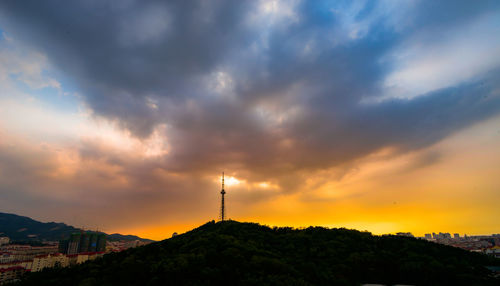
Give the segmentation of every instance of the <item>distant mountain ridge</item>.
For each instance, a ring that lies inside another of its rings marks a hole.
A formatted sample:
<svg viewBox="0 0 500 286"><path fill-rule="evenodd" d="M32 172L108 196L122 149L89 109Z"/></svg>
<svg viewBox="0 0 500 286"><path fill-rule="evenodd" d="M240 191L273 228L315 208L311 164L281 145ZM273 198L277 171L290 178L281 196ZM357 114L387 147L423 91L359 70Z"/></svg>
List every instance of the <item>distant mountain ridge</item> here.
<svg viewBox="0 0 500 286"><path fill-rule="evenodd" d="M38 240L55 241L68 238L73 233L82 231L84 230L63 223L49 222L45 223L34 220L28 217L16 215L17 214L1 213L0 211L0 236L8 236L11 240L18 241L31 241ZM129 240L154 241L151 240L132 235L124 235L116 233L114 234L106 234L109 240Z"/></svg>

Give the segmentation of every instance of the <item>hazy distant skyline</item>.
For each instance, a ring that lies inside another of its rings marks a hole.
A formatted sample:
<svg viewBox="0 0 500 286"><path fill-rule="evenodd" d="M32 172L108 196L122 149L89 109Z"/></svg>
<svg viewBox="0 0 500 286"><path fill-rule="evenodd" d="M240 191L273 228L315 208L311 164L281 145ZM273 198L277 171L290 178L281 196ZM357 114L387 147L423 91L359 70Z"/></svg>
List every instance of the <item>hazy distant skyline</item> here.
<svg viewBox="0 0 500 286"><path fill-rule="evenodd" d="M173 231L182 232L218 216L220 175L224 170L227 177L226 200L228 218L271 225L348 227L379 233L410 231L417 235L434 231L480 234L499 233L500 168L500 1L84 1L0 1L0 210L41 220L61 221L78 227L97 228L107 232L131 233L156 240L169 237Z"/></svg>

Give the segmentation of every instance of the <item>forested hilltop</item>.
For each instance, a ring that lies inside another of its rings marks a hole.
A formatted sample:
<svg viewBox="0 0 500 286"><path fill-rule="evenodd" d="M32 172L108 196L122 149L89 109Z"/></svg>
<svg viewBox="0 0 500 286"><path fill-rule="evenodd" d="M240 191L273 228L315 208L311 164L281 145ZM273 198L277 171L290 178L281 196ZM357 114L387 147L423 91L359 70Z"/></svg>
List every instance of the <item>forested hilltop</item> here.
<svg viewBox="0 0 500 286"><path fill-rule="evenodd" d="M485 266L500 265L500 261L487 256L413 238L390 236L374 236L367 232L343 229L329 229L318 227L310 227L306 229L272 228L257 224L228 221L216 223L212 221L187 233L156 243L117 253L109 254L100 259L70 268L50 269L29 275L17 285L358 285L364 283L428 285L499 285L499 280L491 277Z"/></svg>

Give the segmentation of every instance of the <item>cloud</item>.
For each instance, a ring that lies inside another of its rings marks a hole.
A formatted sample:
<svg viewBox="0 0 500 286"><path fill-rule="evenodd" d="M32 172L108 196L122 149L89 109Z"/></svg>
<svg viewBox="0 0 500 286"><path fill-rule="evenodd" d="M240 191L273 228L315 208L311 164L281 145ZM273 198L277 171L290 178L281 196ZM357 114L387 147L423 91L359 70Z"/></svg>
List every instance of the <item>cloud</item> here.
<svg viewBox="0 0 500 286"><path fill-rule="evenodd" d="M0 40L0 79L2 82L3 87L1 96L5 96L8 92L9 79L13 79L17 82L25 85L32 89L36 89L53 88L60 91L61 84L55 79L43 73L43 70L50 68L50 65L45 55L32 49L26 48L21 44L4 34Z"/></svg>
<svg viewBox="0 0 500 286"><path fill-rule="evenodd" d="M145 5L145 7L141 7L139 11L130 11L131 13L127 16L123 18L119 34L119 41L125 46L130 46L143 45L159 41L168 36L171 15L165 5L156 4L154 5Z"/></svg>
<svg viewBox="0 0 500 286"><path fill-rule="evenodd" d="M199 186L207 186L216 187L208 177L197 177L162 170L160 162L157 158L149 157L145 158L134 152L125 153L108 146L105 142L98 140L86 140L73 147L69 146L49 144L37 144L19 137L1 135L4 140L0 144L0 174L2 199L0 203L5 211L18 212L22 210L26 215L34 214L38 217L51 217L65 220L80 226L92 222L94 227L106 228L141 225L147 217L154 221L180 222L195 218L200 215L210 216L212 209L205 203L212 200L216 206L217 196L212 197L206 192L199 192Z"/></svg>
<svg viewBox="0 0 500 286"><path fill-rule="evenodd" d="M77 89L85 106L95 118L113 123L113 132L117 126L122 129L113 148L95 138L80 138L72 149L80 166L74 175L76 195L84 195L84 184L95 181L91 187L101 191L104 199L121 201L144 195L143 204L164 200L184 202L191 198L205 195L204 188L215 187L209 178L223 170L231 170L233 176L245 181L256 193L245 193L246 198L256 201L260 198L303 190L308 176L335 169L335 178L341 179L360 159L390 148L392 156L423 149L466 127L497 115L500 111L498 41L489 41L498 27L497 17L500 6L496 0L474 3L450 1L429 2L273 1L76 1L69 3L57 1L2 1L0 5L0 27L13 39L38 52L44 60ZM52 87L64 88L64 81L43 81ZM437 157L431 155L415 165L432 164ZM272 191L257 187L262 182L275 187ZM28 80L29 70L24 68L18 72ZM120 148L120 142L134 148ZM69 181L60 188L72 188ZM168 190L161 194L154 189Z"/></svg>
<svg viewBox="0 0 500 286"><path fill-rule="evenodd" d="M433 37L429 39L427 34L417 34L392 52L391 56L396 64L396 69L386 77L385 84L388 90L385 96L406 97L414 97L437 89L456 85L471 79L484 77L484 74L500 66L500 57L498 53L500 49L500 40L491 36L500 32L498 21L500 13L491 12L470 23L461 24L451 31L443 34L444 40L438 41Z"/></svg>
<svg viewBox="0 0 500 286"><path fill-rule="evenodd" d="M427 84L418 77L408 78L416 73L427 74L418 67L426 62L421 56L394 71L393 64L401 62L401 58L380 62L389 55L402 53L394 48L408 42L417 35L435 40L443 54L457 46L471 57L476 48L463 47L468 43L456 30L472 21L471 34L489 33L495 26L490 20L474 24L474 19L483 19L490 5L464 12L468 8L443 5L452 15L430 19L421 6L413 4L401 8L412 11L413 20L398 30L384 8L394 6L387 4L340 3L336 6L323 2L258 2L253 3L215 2L208 5L201 2L129 2L120 5L109 2L93 2L82 1L68 5L52 2L30 4L9 2L3 4L4 20L1 24L12 34L46 53L51 62L77 82L88 105L95 114L115 121L138 137L146 138L160 125L167 124L172 151L167 157L167 168L187 170L200 168L207 170L219 164L223 158L250 172L263 173L262 168L282 172L303 168L323 168L366 155L388 145L409 149L436 142L450 132L496 112L496 98L490 99L491 112L482 112L481 97L471 93L487 94L496 88L491 80L481 89L472 83L455 86L472 78L451 73L460 58L453 56L441 64L441 76L449 79L438 85L430 83L427 88L417 87L418 83ZM427 91L426 99L410 101L403 100L364 106L359 101L384 95L383 80L409 86L410 92ZM449 40L436 41L427 21L431 22L455 35ZM254 19L271 17L281 24L260 25ZM460 71L477 65L462 62ZM418 49L417 53L429 58L433 55ZM482 35L477 37L476 45L488 38ZM308 49L312 56L303 56ZM465 100L473 105L461 104Z"/></svg>

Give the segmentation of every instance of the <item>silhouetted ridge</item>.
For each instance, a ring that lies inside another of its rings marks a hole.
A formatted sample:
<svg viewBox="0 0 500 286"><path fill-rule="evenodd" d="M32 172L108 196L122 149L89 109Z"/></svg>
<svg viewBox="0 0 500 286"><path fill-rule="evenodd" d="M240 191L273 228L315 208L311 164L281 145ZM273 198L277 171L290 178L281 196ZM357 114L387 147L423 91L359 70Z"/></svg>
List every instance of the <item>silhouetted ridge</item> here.
<svg viewBox="0 0 500 286"><path fill-rule="evenodd" d="M499 281L489 276L489 271L483 266L500 265L498 260L482 255L417 239L392 236L374 236L367 232L343 229L330 229L315 227L297 230L292 228L271 228L253 223L241 223L233 221L210 222L184 234L156 243L118 253L106 255L102 258L72 268L60 269L50 269L44 272L31 274L21 285L357 285L364 283L431 285L498 285Z"/></svg>
<svg viewBox="0 0 500 286"><path fill-rule="evenodd" d="M56 241L69 238L72 233L80 232L84 230L62 223L50 222L46 223L34 220L28 217L16 215L17 214L1 213L0 211L0 236L8 236L11 240L16 241L30 242L35 241ZM124 235L115 233L108 235L108 240L138 240L151 242L152 240L140 238L140 237L132 235Z"/></svg>

